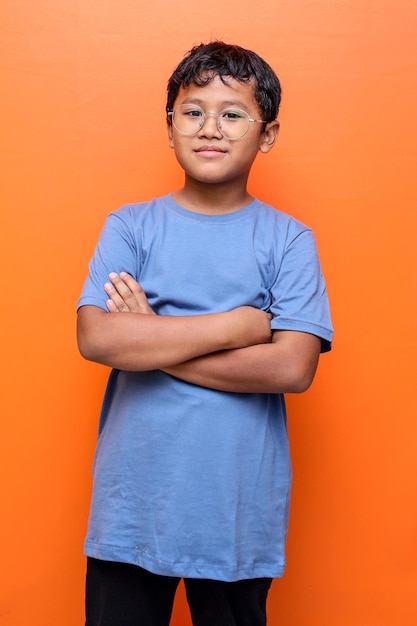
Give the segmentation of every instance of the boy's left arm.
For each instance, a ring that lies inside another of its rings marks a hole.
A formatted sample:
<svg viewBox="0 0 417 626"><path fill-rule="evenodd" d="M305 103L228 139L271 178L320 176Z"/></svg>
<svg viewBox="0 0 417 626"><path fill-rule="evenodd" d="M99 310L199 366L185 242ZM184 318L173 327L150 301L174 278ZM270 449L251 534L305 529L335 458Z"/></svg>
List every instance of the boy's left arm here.
<svg viewBox="0 0 417 626"><path fill-rule="evenodd" d="M286 330L274 330L271 343L259 344L245 348L223 351L196 358L162 370L173 376L196 385L227 392L250 393L301 393L311 385L317 368L321 346L321 338L305 332ZM106 285L106 291L109 297L107 305L111 313L145 311L154 314L148 304L144 293L135 289L137 282L126 274L124 278L117 276L113 284Z"/></svg>
<svg viewBox="0 0 417 626"><path fill-rule="evenodd" d="M321 339L312 334L294 331L273 331L272 343L260 344L245 348L218 352L191 360L164 370L174 376L191 383L221 391L247 393L301 393L308 389L314 378L320 354Z"/></svg>

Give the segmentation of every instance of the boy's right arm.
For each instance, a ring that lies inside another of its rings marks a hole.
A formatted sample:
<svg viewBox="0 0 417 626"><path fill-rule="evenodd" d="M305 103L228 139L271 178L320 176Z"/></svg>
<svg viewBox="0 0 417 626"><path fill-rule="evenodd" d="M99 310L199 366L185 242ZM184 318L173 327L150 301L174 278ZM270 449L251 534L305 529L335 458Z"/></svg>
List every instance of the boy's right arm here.
<svg viewBox="0 0 417 626"><path fill-rule="evenodd" d="M80 352L87 359L118 369L130 371L140 371L162 369L207 354L227 349L241 348L262 343L267 343L271 341L270 317L267 313L246 305L228 312L193 316L162 316L127 312L122 315L108 313L96 306L82 306L78 312L77 325L77 335Z"/></svg>

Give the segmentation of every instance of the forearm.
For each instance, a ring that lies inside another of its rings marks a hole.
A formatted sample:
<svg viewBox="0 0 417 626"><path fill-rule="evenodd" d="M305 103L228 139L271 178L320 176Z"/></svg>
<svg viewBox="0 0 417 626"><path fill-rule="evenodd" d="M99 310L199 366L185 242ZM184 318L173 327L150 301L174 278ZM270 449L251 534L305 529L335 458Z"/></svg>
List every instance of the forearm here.
<svg viewBox="0 0 417 626"><path fill-rule="evenodd" d="M193 316L158 316L134 313L110 314L94 307L82 307L78 314L78 341L81 354L88 359L118 369L133 371L140 371L165 368L181 362L186 362L196 357L225 349L229 349L267 340L265 330L270 326L267 318L262 319L256 310L249 311L250 307L242 307L242 311L235 310L230 312Z"/></svg>
<svg viewBox="0 0 417 626"><path fill-rule="evenodd" d="M300 346L292 341L286 341L261 344L240 349L224 351L193 359L169 368L164 368L165 372L188 382L205 387L227 392L248 393L299 393L305 391L310 385L314 377L318 362L320 347L320 341L317 337L300 333L296 333L301 340Z"/></svg>

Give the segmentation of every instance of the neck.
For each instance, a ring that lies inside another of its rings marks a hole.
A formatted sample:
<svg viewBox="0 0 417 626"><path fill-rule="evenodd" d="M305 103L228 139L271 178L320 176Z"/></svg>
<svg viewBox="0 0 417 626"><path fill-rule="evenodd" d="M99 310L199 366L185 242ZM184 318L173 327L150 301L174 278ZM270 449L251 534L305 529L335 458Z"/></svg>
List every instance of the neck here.
<svg viewBox="0 0 417 626"><path fill-rule="evenodd" d="M253 198L247 191L246 186L246 180L244 185L228 184L213 184L201 183L193 179L191 180L186 178L184 186L173 194L173 196L177 203L184 208L195 212L207 214L222 214L234 212L249 204Z"/></svg>

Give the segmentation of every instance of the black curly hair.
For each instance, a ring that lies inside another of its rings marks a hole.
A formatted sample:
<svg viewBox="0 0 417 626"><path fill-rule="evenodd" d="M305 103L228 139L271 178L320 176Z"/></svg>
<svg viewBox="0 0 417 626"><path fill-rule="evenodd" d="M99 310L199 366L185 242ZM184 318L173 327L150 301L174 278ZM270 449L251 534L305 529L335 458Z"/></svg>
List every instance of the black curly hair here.
<svg viewBox="0 0 417 626"><path fill-rule="evenodd" d="M226 85L228 76L242 83L249 83L253 81L255 98L265 121L270 122L277 118L281 97L281 86L278 77L269 65L257 54L240 46L227 44L221 41L213 41L207 44L201 44L194 46L177 66L168 81L166 112L171 111L180 89L192 84L203 86L207 84L217 75Z"/></svg>

